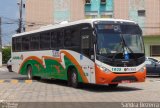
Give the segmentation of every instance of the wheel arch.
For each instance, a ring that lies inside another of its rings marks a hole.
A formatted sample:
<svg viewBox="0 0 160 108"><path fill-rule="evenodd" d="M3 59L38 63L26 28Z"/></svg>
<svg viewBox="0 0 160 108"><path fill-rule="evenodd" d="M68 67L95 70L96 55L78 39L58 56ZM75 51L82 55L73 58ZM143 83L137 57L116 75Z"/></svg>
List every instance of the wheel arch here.
<svg viewBox="0 0 160 108"><path fill-rule="evenodd" d="M74 65L70 65L69 67L68 65L67 72L67 78L68 80L71 74L71 71L73 68L76 69L77 74L78 76L78 71L76 67Z"/></svg>

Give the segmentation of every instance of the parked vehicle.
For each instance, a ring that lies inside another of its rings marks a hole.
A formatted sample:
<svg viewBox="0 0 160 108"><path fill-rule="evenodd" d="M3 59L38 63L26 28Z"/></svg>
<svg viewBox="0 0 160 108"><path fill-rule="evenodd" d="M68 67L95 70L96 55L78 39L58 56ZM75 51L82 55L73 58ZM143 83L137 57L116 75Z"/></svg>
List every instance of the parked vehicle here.
<svg viewBox="0 0 160 108"><path fill-rule="evenodd" d="M148 58L150 59L146 59L145 64L146 62L147 75L160 75L160 63L158 61Z"/></svg>
<svg viewBox="0 0 160 108"><path fill-rule="evenodd" d="M12 72L12 58L10 58L7 63L7 68L9 72Z"/></svg>
<svg viewBox="0 0 160 108"><path fill-rule="evenodd" d="M160 63L160 61L157 59L153 57L146 57L146 59L149 59L155 61L153 62L157 62Z"/></svg>

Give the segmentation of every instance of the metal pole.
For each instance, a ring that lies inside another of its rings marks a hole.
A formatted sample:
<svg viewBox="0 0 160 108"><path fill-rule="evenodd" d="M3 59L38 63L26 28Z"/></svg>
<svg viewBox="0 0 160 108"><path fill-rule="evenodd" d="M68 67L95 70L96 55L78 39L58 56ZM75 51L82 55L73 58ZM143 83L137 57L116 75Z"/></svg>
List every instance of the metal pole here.
<svg viewBox="0 0 160 108"><path fill-rule="evenodd" d="M0 18L0 68L2 65L2 39L1 26L1 16Z"/></svg>
<svg viewBox="0 0 160 108"><path fill-rule="evenodd" d="M100 18L101 17L100 12L100 0L97 0L98 6L98 18Z"/></svg>
<svg viewBox="0 0 160 108"><path fill-rule="evenodd" d="M21 0L19 6L20 19L19 20L19 33L23 32L22 31L22 11L23 5L23 1Z"/></svg>

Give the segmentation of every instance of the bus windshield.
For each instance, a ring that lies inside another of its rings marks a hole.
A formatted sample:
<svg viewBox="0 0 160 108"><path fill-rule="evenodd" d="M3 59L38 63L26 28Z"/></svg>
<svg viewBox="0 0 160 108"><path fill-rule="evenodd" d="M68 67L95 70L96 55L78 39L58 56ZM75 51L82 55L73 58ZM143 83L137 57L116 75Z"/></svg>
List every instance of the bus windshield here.
<svg viewBox="0 0 160 108"><path fill-rule="evenodd" d="M138 30L138 26L130 25L98 25L97 28L97 53L104 55L102 54L117 53L124 53L124 47L129 47L127 48L132 50L132 52L129 50L128 49L128 53L144 53L143 40L142 42L141 32L142 31Z"/></svg>
<svg viewBox="0 0 160 108"><path fill-rule="evenodd" d="M140 36L141 35L135 34L112 34L108 33L108 34L103 32L99 32L97 36L97 48L98 52L96 52L100 54L115 53L121 53L119 52L123 53L124 48L123 44L125 43L123 43L121 38L123 38L127 47L128 47L135 53L144 53L143 47L142 40ZM128 50L129 53L133 53L132 52Z"/></svg>

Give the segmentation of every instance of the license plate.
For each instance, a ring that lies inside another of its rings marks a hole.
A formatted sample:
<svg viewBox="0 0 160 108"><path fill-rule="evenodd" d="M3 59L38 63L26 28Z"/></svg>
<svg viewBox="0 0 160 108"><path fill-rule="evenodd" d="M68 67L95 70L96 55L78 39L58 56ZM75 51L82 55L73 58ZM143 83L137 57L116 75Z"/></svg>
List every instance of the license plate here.
<svg viewBox="0 0 160 108"><path fill-rule="evenodd" d="M128 80L125 80L121 81L121 83L130 83L132 81Z"/></svg>

